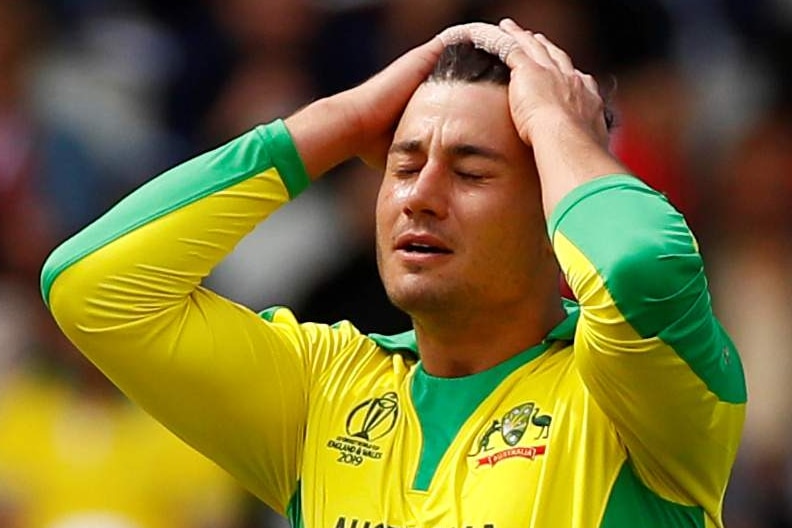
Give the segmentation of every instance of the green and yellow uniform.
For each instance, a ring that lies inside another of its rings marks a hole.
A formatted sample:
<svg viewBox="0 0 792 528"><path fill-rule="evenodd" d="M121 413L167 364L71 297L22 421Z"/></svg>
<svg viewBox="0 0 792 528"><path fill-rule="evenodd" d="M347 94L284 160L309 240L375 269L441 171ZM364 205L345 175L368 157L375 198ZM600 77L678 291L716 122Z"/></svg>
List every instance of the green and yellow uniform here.
<svg viewBox="0 0 792 528"><path fill-rule="evenodd" d="M294 525L312 528L436 527L440 528L673 527L720 527L723 496L740 437L746 398L742 368L734 347L713 315L698 246L682 218L663 197L629 175L608 175L577 188L559 204L548 223L555 251L579 304L567 304L568 317L541 342L491 369L464 378L435 378L424 371L412 332L395 336L363 335L348 321L332 326L299 322L285 307L255 313L200 286L201 282L247 232L306 187L309 180L285 126L278 120L169 171L148 183L54 252L42 272L43 295L64 332L121 389L183 439L219 463L268 504L289 516ZM262 265L275 258L262 248Z"/></svg>

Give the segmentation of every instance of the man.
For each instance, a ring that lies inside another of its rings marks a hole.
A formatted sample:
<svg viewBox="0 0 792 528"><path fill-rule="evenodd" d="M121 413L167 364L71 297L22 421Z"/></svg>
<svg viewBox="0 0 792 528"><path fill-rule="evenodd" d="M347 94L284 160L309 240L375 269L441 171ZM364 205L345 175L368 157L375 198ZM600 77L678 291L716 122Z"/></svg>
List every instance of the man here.
<svg viewBox="0 0 792 528"><path fill-rule="evenodd" d="M592 78L575 70L567 55L544 38L505 20L500 27L476 24L453 28L406 54L365 84L309 105L288 119L264 126L154 179L56 251L43 268L43 295L66 335L126 393L197 449L211 457L298 527L504 527L721 526L721 504L743 420L745 393L740 359L712 313L696 242L681 217L662 196L637 181L608 151L602 101ZM377 164L386 149L387 159L376 212L380 272L390 299L412 317L414 331L394 336L362 335L347 321L332 327L296 321L289 310L274 308L257 315L201 287L200 282L246 232L332 166L355 155ZM563 303L558 291L558 262L581 304Z"/></svg>

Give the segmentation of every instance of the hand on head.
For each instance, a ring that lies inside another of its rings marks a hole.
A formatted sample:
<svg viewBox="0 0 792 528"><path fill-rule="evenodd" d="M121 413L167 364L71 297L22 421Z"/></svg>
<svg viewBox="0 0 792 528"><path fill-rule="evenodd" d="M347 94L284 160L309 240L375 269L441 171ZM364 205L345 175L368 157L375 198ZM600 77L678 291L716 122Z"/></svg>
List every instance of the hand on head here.
<svg viewBox="0 0 792 528"><path fill-rule="evenodd" d="M567 120L577 126L585 127L601 145L606 146L608 142L608 134L604 116L604 104L594 78L577 70L568 55L543 35L523 29L510 19L503 19L498 26L477 22L453 26L442 31L438 36L445 46L468 42L500 58L513 71L509 89L509 102L513 120L522 140L530 145L533 134L558 124L559 120Z"/></svg>
<svg viewBox="0 0 792 528"><path fill-rule="evenodd" d="M466 42L497 56L513 71L509 88L509 104L514 124L524 142L532 145L534 134L553 129L560 124L567 124L583 130L599 144L607 149L608 133L604 117L604 104L594 77L576 69L568 55L543 35L523 29L510 19L505 19L498 25L476 22L448 27L430 41L406 53L377 75L356 89L357 93L353 96L360 120L360 127L367 150L358 154L374 165L381 166L394 128L411 95L430 73L445 47Z"/></svg>
<svg viewBox="0 0 792 528"><path fill-rule="evenodd" d="M515 39L516 43L507 53L505 62L512 69L512 79L509 90L510 108L517 129L524 141L530 142L535 134L547 129L552 129L562 123L584 130L600 145L607 149L608 133L604 110L605 106L596 81L592 76L576 69L568 55L543 35L525 30L509 19L504 19L498 26Z"/></svg>
<svg viewBox="0 0 792 528"><path fill-rule="evenodd" d="M358 145L355 154L371 166L382 168L394 129L403 111L412 95L420 84L424 82L435 66L444 48L443 43L436 37L429 41L405 53L381 71L362 84L339 95L345 98L357 131Z"/></svg>
<svg viewBox="0 0 792 528"><path fill-rule="evenodd" d="M512 70L509 86L509 104L513 122L524 143L536 145L536 134L557 129L559 125L570 125L607 149L608 135L603 113L604 105L593 78L576 70L567 54L543 36L523 29L511 20L503 20L499 26L483 23L473 23L450 27L427 42L407 52L379 73L360 85L309 106L287 119L287 124L300 151L307 162L306 169L312 177L317 177L337 164L353 156L359 157L374 167L383 167L393 132L407 104L415 91L430 75L446 46L468 42L500 58Z"/></svg>

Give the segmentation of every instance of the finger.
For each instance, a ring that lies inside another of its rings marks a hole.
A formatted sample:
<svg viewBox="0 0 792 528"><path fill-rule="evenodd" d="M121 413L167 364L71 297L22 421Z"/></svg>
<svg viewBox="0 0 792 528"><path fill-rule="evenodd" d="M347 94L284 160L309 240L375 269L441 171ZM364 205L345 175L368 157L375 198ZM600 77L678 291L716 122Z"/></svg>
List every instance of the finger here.
<svg viewBox="0 0 792 528"><path fill-rule="evenodd" d="M528 30L524 29L510 18L505 18L500 21L499 25L500 29L515 39L525 54L533 59L537 63L543 66L559 68L545 44L537 38L541 34L535 34ZM512 63L507 63L510 67L514 67L513 60ZM508 58L509 53L505 54ZM509 51L515 51L514 49Z"/></svg>
<svg viewBox="0 0 792 528"><path fill-rule="evenodd" d="M562 73L567 74L572 74L575 70L571 59L567 53L557 46L544 35L542 34L536 34L535 37L538 41L544 45L549 55L554 61Z"/></svg>
<svg viewBox="0 0 792 528"><path fill-rule="evenodd" d="M584 73L578 70L574 70L574 75L580 79L586 90L592 94L596 98L599 103L599 108L602 110L601 115L602 118L600 123L598 132L602 139L604 144L607 144L609 124L611 114L599 89L599 86L594 77L589 74Z"/></svg>
<svg viewBox="0 0 792 528"><path fill-rule="evenodd" d="M413 48L394 61L394 64L401 63L411 63L422 62L431 68L433 68L437 60L443 52L444 44L436 36L431 39Z"/></svg>
<svg viewBox="0 0 792 528"><path fill-rule="evenodd" d="M513 69L519 61L519 59L509 56L514 52L525 55L516 39L511 40L508 45L508 46L502 49L499 55L500 59L508 66ZM531 32L521 27L513 20L509 18L505 18L500 21L498 25L501 30L513 37L517 34L525 32L530 34Z"/></svg>
<svg viewBox="0 0 792 528"><path fill-rule="evenodd" d="M509 18L503 18L499 23L499 27L503 30L507 32L522 31L526 31L526 29L518 25L513 19Z"/></svg>
<svg viewBox="0 0 792 528"><path fill-rule="evenodd" d="M521 51L534 62L542 66L549 68L558 68L554 60L550 55L547 48L536 37L532 32L520 29L515 30L507 29L506 32L516 41L517 45L508 51L506 58L510 61L506 63L512 68L516 67L517 59L521 54L514 53L518 49Z"/></svg>
<svg viewBox="0 0 792 528"><path fill-rule="evenodd" d="M412 80L416 83L422 82L432 71L442 53L444 45L436 36L430 40L420 45L413 48L396 59L382 70L372 77L378 81L388 83L392 77L398 77L405 80L402 84L406 86L410 84L407 80Z"/></svg>
<svg viewBox="0 0 792 528"><path fill-rule="evenodd" d="M578 76L587 90L592 93L600 96L600 93L598 84L594 77L589 74L583 73L578 70L574 70L574 74Z"/></svg>

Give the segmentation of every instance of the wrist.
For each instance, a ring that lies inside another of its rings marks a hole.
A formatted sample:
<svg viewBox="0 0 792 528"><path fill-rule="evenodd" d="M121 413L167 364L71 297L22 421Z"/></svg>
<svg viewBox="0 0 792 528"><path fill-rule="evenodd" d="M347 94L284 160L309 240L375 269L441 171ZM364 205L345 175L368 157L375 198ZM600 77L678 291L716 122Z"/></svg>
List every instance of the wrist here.
<svg viewBox="0 0 792 528"><path fill-rule="evenodd" d="M555 142L573 139L577 142L591 141L603 148L608 149L609 135L604 114L600 113L590 117L566 112L559 108L548 108L534 114L520 132L520 136L526 144L533 145L539 142L547 141L551 144Z"/></svg>
<svg viewBox="0 0 792 528"><path fill-rule="evenodd" d="M308 174L311 179L315 180L335 166L356 155L356 146L359 141L359 128L357 117L349 111L350 105L345 105L340 95L316 100L284 120L286 126Z"/></svg>

